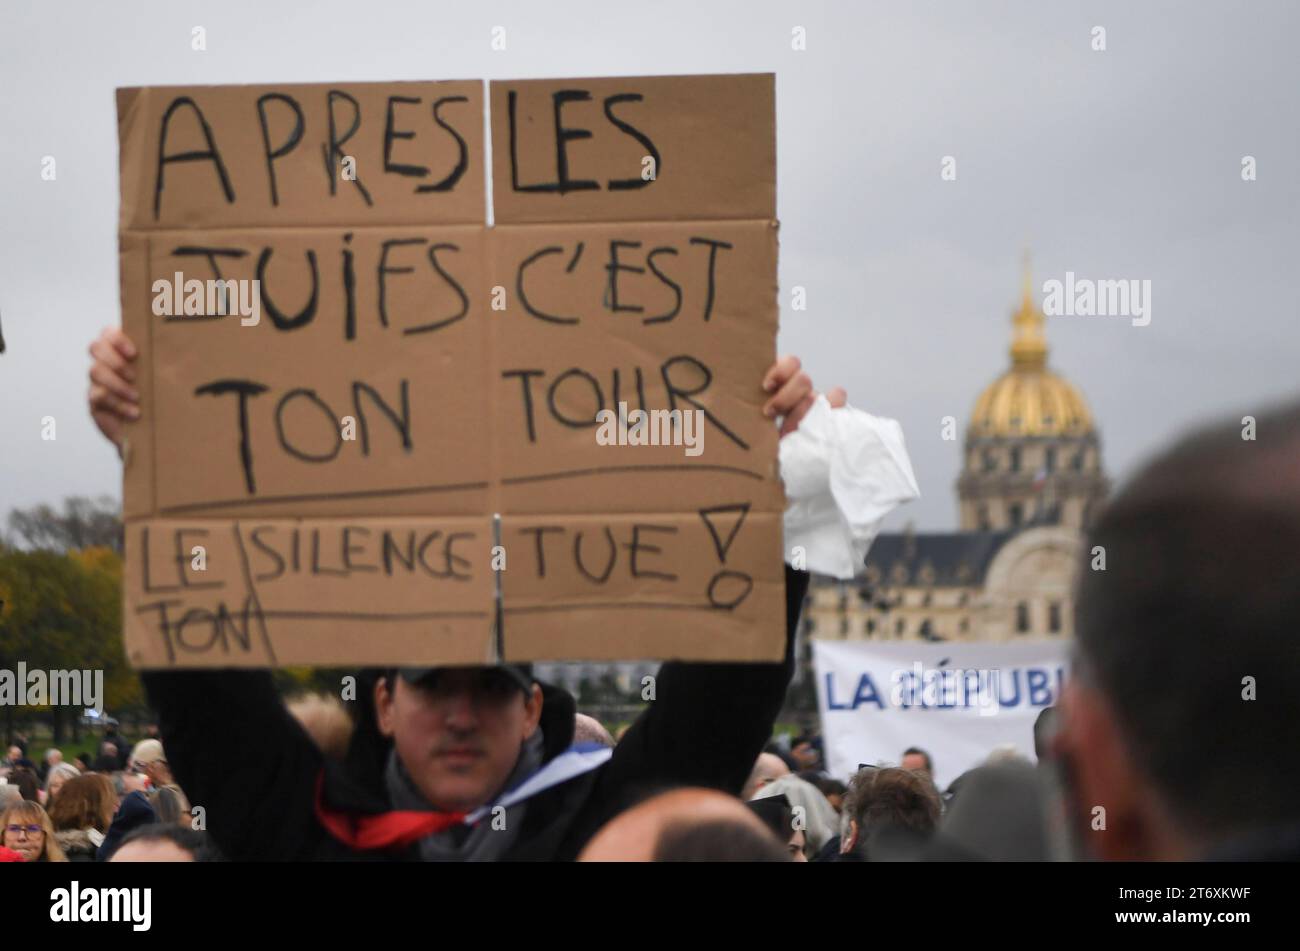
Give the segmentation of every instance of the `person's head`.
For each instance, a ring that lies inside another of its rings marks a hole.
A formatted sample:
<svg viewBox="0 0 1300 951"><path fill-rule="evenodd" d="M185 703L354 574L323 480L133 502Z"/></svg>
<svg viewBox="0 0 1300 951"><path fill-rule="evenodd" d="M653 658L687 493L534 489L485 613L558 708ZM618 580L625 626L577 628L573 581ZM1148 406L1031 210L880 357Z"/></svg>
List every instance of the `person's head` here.
<svg viewBox="0 0 1300 951"><path fill-rule="evenodd" d="M195 862L214 861L217 857L206 834L189 828L167 823L156 823L138 827L126 835L106 861L113 862Z"/></svg>
<svg viewBox="0 0 1300 951"><path fill-rule="evenodd" d="M173 782L171 771L161 742L153 739L145 739L136 744L130 756L130 771L141 773L148 777L153 786L167 785Z"/></svg>
<svg viewBox="0 0 1300 951"><path fill-rule="evenodd" d="M59 762L51 768L46 778L45 790L47 807L51 805L56 799L65 783L77 776L81 775L81 771L71 764Z"/></svg>
<svg viewBox="0 0 1300 951"><path fill-rule="evenodd" d="M190 827L193 817L188 799L179 787L172 785L158 786L147 794L149 802L156 814L159 823Z"/></svg>
<svg viewBox="0 0 1300 951"><path fill-rule="evenodd" d="M39 803L41 786L39 779L33 770L24 767L11 770L8 780L10 784L18 787L24 800Z"/></svg>
<svg viewBox="0 0 1300 951"><path fill-rule="evenodd" d="M310 693L295 698L286 704L287 709L300 724L313 742L328 759L341 762L345 759L354 728L354 724L340 700L332 694Z"/></svg>
<svg viewBox="0 0 1300 951"><path fill-rule="evenodd" d="M3 837L0 844L22 855L25 862L63 862L68 861L55 837L53 827L45 810L38 802L22 801L7 808L0 817L0 831Z"/></svg>
<svg viewBox="0 0 1300 951"><path fill-rule="evenodd" d="M1043 709L1036 718L1033 727L1033 738L1036 759L1041 762L1050 758L1053 740L1059 725L1059 712L1056 706L1048 706Z"/></svg>
<svg viewBox="0 0 1300 951"><path fill-rule="evenodd" d="M821 745L820 738L814 735L804 735L792 740L790 754L797 764L800 770L808 770L815 769L821 762Z"/></svg>
<svg viewBox="0 0 1300 951"><path fill-rule="evenodd" d="M899 831L926 838L935 831L941 812L941 802L933 784L927 775L910 769L865 767L857 772L850 781L841 816L841 853L862 851L869 837L883 831Z"/></svg>
<svg viewBox="0 0 1300 951"><path fill-rule="evenodd" d="M74 757L73 765L82 772L90 771L92 767L92 763L87 754L79 754Z"/></svg>
<svg viewBox="0 0 1300 951"><path fill-rule="evenodd" d="M948 805L926 860L941 861L961 860L1040 862L1050 860L1048 807L1050 787L1042 772L1023 758L982 765L963 774L960 792Z"/></svg>
<svg viewBox="0 0 1300 951"><path fill-rule="evenodd" d="M985 760L985 764L994 764L1007 762L1028 763L1028 759L1019 750L1014 744L1000 744L991 750Z"/></svg>
<svg viewBox="0 0 1300 951"><path fill-rule="evenodd" d="M615 741L606 728L596 719L586 714L576 713L573 743L595 744L611 748L615 745Z"/></svg>
<svg viewBox="0 0 1300 951"><path fill-rule="evenodd" d="M619 814L599 830L582 851L579 860L599 862L618 861L789 861L783 845L751 810L739 800L715 790L696 788L682 788L656 795Z"/></svg>
<svg viewBox="0 0 1300 951"><path fill-rule="evenodd" d="M1149 464L1099 513L1083 548L1075 603L1076 663L1062 702L1062 724L1055 751L1064 761L1073 793L1074 810L1086 847L1106 859L1194 858L1227 841L1300 823L1291 758L1278 753L1294 746L1295 724L1300 721L1300 691L1291 688L1300 674L1296 632L1300 625L1300 522L1300 404L1252 418L1251 439L1236 422L1198 432ZM1095 819L1104 808L1105 830Z"/></svg>
<svg viewBox="0 0 1300 951"><path fill-rule="evenodd" d="M148 788L148 777L143 773L118 770L114 770L106 774L114 784L115 792L120 800L132 792L146 792Z"/></svg>
<svg viewBox="0 0 1300 951"><path fill-rule="evenodd" d="M815 786L825 797L837 814L841 812L845 793L847 787L843 782L817 772L800 773L801 778Z"/></svg>
<svg viewBox="0 0 1300 951"><path fill-rule="evenodd" d="M757 791L774 780L792 772L784 760L774 754L765 752L759 754L749 777L742 790L741 800L751 800Z"/></svg>
<svg viewBox="0 0 1300 951"><path fill-rule="evenodd" d="M778 841L784 846L792 861L806 862L806 836L802 824L794 821L794 813L788 798L784 794L751 801L746 804L776 837Z"/></svg>
<svg viewBox="0 0 1300 951"><path fill-rule="evenodd" d="M55 831L94 829L102 833L107 832L117 806L117 800L112 781L103 774L92 773L67 779L59 794L52 802L47 810Z"/></svg>
<svg viewBox="0 0 1300 951"><path fill-rule="evenodd" d="M924 773L933 779L933 767L930 755L925 751L916 747L911 747L904 751L900 763L900 768Z"/></svg>
<svg viewBox="0 0 1300 951"><path fill-rule="evenodd" d="M117 757L119 750L115 742L105 740L100 745L100 755L104 757Z"/></svg>
<svg viewBox="0 0 1300 951"><path fill-rule="evenodd" d="M63 761L63 755L61 751L52 747L45 753L45 761L48 767L52 767L59 764Z"/></svg>
<svg viewBox="0 0 1300 951"><path fill-rule="evenodd" d="M503 787L520 756L522 746L538 729L543 703L541 688L517 668L493 667L446 667L418 672L391 672L377 680L374 690L376 721L382 735L392 738L399 760L415 787L429 804L444 810L471 810L487 803Z"/></svg>
<svg viewBox="0 0 1300 951"><path fill-rule="evenodd" d="M21 748L16 745L12 745L7 748L6 755L6 759L10 764L14 764L23 758L23 753Z"/></svg>

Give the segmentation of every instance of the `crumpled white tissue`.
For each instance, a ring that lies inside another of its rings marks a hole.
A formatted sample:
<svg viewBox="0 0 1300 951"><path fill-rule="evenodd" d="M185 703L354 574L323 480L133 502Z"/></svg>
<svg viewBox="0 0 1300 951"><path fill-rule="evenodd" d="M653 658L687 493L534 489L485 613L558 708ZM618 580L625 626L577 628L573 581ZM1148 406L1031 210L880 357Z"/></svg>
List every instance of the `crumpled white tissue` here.
<svg viewBox="0 0 1300 951"><path fill-rule="evenodd" d="M905 445L901 426L896 420L875 416L848 406L834 409L821 394L794 432L781 439L779 446L780 467L788 502L784 517L785 550L787 561L796 547L804 549L807 570L844 579L852 578L862 566L868 549L886 515L899 504L919 497L919 491Z"/></svg>

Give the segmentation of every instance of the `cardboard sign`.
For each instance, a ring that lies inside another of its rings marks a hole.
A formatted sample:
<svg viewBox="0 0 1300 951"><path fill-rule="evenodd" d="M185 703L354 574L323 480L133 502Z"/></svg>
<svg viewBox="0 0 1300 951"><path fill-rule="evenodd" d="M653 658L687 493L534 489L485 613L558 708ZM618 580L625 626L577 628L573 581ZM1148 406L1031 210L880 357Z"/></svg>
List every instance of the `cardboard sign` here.
<svg viewBox="0 0 1300 951"><path fill-rule="evenodd" d="M127 548L125 627L128 655L137 667L432 664L637 657L775 661L785 645L777 431L760 413L777 330L773 77L769 75L495 82L490 87L494 227L487 222L483 84L457 82L120 89L121 181L120 252L123 327L137 346L142 418L128 429L124 483Z"/></svg>

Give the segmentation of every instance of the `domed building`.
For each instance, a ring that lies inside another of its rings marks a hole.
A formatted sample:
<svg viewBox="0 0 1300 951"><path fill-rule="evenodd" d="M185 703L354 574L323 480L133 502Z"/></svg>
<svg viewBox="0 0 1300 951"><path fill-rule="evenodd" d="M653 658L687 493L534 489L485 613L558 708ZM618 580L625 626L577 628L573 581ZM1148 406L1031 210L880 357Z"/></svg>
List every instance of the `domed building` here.
<svg viewBox="0 0 1300 951"><path fill-rule="evenodd" d="M1099 440L1087 404L1077 388L1048 368L1043 314L1033 303L1027 274L1021 305L1012 317L1011 367L979 395L966 432L964 466L957 484L962 530L995 530L1016 528L1028 522L1052 522L1086 529L1096 506L1106 495L1107 483L1101 469Z"/></svg>
<svg viewBox="0 0 1300 951"><path fill-rule="evenodd" d="M825 639L1007 640L1031 637L1071 637L1071 591L1085 529L1108 492L1094 420L1080 391L1049 368L1044 316L1034 302L1027 272L1021 304L1012 317L1011 366L978 395L965 435L963 466L957 485L961 530L943 533L892 532L875 538L860 577L851 582L815 578L805 616L805 635Z"/></svg>

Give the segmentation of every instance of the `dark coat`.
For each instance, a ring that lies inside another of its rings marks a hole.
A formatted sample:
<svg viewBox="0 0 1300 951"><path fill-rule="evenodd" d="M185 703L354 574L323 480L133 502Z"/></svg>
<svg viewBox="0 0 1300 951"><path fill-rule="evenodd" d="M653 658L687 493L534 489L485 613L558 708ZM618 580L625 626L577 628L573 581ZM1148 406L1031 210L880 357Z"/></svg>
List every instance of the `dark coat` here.
<svg viewBox="0 0 1300 951"><path fill-rule="evenodd" d="M99 862L108 860L121 842L128 834L138 827L156 822L157 817L145 794L139 791L134 791L123 797L103 842L99 848L96 857Z"/></svg>
<svg viewBox="0 0 1300 951"><path fill-rule="evenodd" d="M146 673L143 679L159 721L172 772L192 803L205 807L207 830L227 858L235 860L416 859L416 845L393 852L359 852L327 831L317 811L375 817L391 811L382 776L391 744L379 737L369 696L358 689L361 707L348 757L342 764L327 761L280 700L267 671L199 670ZM809 576L786 567L787 650L783 663L664 663L656 680L656 695L604 764L529 798L522 829L504 858L519 861L571 860L606 821L654 789L690 784L738 794L771 732L793 672L793 640ZM575 704L568 692L543 684L544 762L562 753L572 742Z"/></svg>

